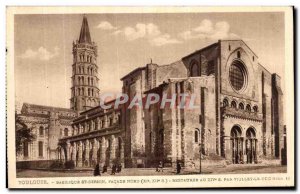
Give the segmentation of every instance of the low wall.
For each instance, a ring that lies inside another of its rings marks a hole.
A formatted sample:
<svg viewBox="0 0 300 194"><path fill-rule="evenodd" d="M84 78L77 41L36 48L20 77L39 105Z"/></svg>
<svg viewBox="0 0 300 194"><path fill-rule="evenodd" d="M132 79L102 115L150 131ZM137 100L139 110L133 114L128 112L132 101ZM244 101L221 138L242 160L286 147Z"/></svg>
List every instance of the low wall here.
<svg viewBox="0 0 300 194"><path fill-rule="evenodd" d="M19 169L39 169L37 168L42 169L49 169L50 167L56 160L37 160L35 161L20 161L16 162L16 168Z"/></svg>

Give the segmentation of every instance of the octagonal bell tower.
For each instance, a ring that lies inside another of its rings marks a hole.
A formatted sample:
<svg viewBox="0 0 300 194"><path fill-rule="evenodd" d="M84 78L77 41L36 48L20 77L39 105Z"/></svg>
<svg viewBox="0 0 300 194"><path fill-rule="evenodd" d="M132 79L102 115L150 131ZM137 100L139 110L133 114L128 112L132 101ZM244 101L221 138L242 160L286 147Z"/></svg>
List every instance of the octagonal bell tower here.
<svg viewBox="0 0 300 194"><path fill-rule="evenodd" d="M99 80L98 77L97 54L97 47L95 43L91 41L91 38L87 19L84 14L79 39L73 42L73 54L72 75L71 80L72 78L71 96L70 103L71 109L79 111L79 112L87 110L93 107L98 106L100 102L99 97L99 91L98 84Z"/></svg>

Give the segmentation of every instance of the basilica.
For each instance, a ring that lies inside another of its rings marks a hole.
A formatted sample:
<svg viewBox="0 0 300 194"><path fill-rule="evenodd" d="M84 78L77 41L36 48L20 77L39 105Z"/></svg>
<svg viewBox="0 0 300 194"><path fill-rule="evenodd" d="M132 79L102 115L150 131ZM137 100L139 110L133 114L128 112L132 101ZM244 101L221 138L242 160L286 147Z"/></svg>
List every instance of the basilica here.
<svg viewBox="0 0 300 194"><path fill-rule="evenodd" d="M182 108L175 98L175 106L160 108L160 103L153 104L147 109L140 108L128 109L128 102L116 108L103 109L100 105L99 77L97 58L97 44L92 41L86 16L84 15L80 33L79 39L73 42L73 62L72 67L70 109L48 107L30 104L24 104L21 112L18 116L22 123L33 130L37 138L31 142L24 143L23 149L17 156L17 161L73 161L77 168L92 167L97 164L110 166L115 163L121 163L125 168L138 167L155 167L161 160L166 167L174 166L178 160L186 167L198 166L200 158L205 164L255 164L267 161L279 161L286 146L285 137L286 132L283 121L283 93L281 87L281 79L277 74L269 72L259 61L257 55L241 40L221 40L187 55L170 64L164 65L150 63L135 69L120 79L123 83L122 92L132 98L137 95L143 98L150 94L164 95L181 94L195 95L196 109ZM116 100L110 100L106 104L113 104ZM20 125L16 123L16 131Z"/></svg>

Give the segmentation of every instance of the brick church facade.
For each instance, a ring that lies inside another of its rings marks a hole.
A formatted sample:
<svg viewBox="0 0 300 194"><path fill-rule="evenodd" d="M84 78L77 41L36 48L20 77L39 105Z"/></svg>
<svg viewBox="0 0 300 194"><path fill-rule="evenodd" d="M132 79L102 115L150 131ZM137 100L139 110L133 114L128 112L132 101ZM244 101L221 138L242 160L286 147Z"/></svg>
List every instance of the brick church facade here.
<svg viewBox="0 0 300 194"><path fill-rule="evenodd" d="M179 107L178 99L174 99L175 106L160 108L160 103L153 104L147 109L128 109L128 103L117 108L104 109L99 106L100 100L100 92L98 84L98 73L97 56L97 45L92 42L88 26L87 18L84 16L79 40L73 43L73 69L71 95L71 110L64 110L71 114L66 125L68 132L66 136L56 136L56 159L65 160L73 160L77 167L91 167L98 163L109 166L114 163L120 163L126 167L155 167L159 161L163 161L166 166L174 166L179 159L185 166L192 166L198 163L201 151L202 159L208 163L216 161L235 164L252 163L258 163L271 159L279 159L284 145L283 105L283 95L279 76L271 73L260 64L257 55L241 40L221 40L186 56L175 62L167 65L159 65L151 63L133 70L121 79L123 83L122 92L131 98L136 95L142 98L152 93L160 95L187 94L194 97L195 106L200 107L192 109ZM45 120L45 127L50 126L49 122ZM114 104L114 99L106 104ZM26 113L19 115L26 118ZM58 132L61 127L55 128ZM25 158L19 157L19 161Z"/></svg>

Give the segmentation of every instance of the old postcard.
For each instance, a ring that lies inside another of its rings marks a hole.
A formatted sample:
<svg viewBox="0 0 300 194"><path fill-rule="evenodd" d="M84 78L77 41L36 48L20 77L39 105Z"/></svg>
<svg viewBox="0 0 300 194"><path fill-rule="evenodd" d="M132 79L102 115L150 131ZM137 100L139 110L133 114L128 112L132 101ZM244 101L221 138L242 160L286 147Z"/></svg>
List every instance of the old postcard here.
<svg viewBox="0 0 300 194"><path fill-rule="evenodd" d="M294 90L293 31L293 7L7 7L7 154L8 188L182 188L267 187L294 187Z"/></svg>

